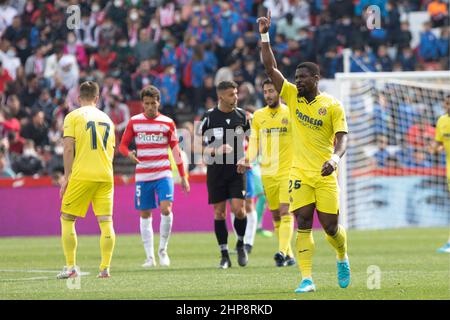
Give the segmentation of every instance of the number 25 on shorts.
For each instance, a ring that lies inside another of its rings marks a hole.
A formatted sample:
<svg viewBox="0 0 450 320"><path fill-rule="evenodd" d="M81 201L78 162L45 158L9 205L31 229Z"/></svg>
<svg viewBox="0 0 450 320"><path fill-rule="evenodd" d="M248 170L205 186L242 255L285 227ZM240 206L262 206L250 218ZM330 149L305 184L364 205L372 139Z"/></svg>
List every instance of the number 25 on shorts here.
<svg viewBox="0 0 450 320"><path fill-rule="evenodd" d="M291 193L293 189L299 189L301 186L301 180L289 180L289 193Z"/></svg>

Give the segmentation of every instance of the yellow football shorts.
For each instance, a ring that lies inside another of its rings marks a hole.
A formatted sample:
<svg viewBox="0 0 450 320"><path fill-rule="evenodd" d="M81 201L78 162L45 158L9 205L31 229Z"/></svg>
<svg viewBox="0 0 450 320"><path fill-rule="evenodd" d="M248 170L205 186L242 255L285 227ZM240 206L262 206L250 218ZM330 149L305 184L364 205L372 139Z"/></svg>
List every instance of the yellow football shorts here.
<svg viewBox="0 0 450 320"><path fill-rule="evenodd" d="M280 203L289 204L289 193L288 191L289 175L279 176L271 176L267 175L261 177L265 194L269 209L270 211L278 210L280 206Z"/></svg>
<svg viewBox="0 0 450 320"><path fill-rule="evenodd" d="M62 200L61 212L83 218L85 217L90 204L92 203L93 210L96 216L111 216L113 211L113 182L96 182L90 181L69 179L67 188Z"/></svg>
<svg viewBox="0 0 450 320"><path fill-rule="evenodd" d="M339 186L336 172L334 172L330 175L325 177L321 176L320 172L314 172L302 171L292 167L290 174L289 181L289 198L290 204L289 211L292 212L302 207L312 203L316 203L316 209L321 212L331 214L338 214L339 208Z"/></svg>

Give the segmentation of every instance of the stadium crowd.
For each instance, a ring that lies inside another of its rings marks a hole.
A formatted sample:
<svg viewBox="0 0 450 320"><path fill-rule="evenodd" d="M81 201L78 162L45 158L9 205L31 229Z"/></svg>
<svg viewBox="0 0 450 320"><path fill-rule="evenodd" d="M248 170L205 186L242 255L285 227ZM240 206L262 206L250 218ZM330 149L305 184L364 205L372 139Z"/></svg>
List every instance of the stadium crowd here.
<svg viewBox="0 0 450 320"><path fill-rule="evenodd" d="M313 61L319 64L324 78L333 78L335 73L343 71L343 48L352 48L351 71L386 71L449 70L449 28L448 1L404 0L398 1L374 0L258 0L227 1L211 0L181 0L173 1L151 0L13 0L0 0L0 177L14 177L18 175L52 175L63 170L62 157L62 128L65 115L77 107L78 83L87 80L97 80L101 86L101 109L106 111L116 125L116 134L118 142L130 117L129 102L139 99L139 90L150 83L156 85L162 92L162 112L175 119L177 125L194 134L193 120L216 104L215 85L222 80L235 80L239 85L239 105L251 109L263 106L263 98L260 84L265 77L259 55L259 36L255 22L257 17L270 8L272 20L271 41L279 68L285 76L292 79L296 64L305 61ZM412 36L410 26L405 18L411 11L427 11L430 19L423 26L419 44L411 48ZM381 9L381 27L370 31L366 25L366 6L376 3ZM67 27L68 15L65 10L71 5L79 5L81 16L78 27L72 30ZM204 167L192 165L188 169L203 172ZM194 150L188 150L192 157L197 156Z"/></svg>

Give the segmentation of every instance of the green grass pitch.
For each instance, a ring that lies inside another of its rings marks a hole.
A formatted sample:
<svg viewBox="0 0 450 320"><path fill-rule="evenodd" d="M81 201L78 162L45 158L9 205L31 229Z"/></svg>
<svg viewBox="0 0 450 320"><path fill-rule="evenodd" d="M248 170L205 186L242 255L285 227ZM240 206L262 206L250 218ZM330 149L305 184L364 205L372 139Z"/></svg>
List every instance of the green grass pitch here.
<svg viewBox="0 0 450 320"><path fill-rule="evenodd" d="M450 299L450 254L438 254L435 250L447 240L448 228L432 229L407 229L376 231L349 231L349 254L352 271L352 284L346 289L340 289L337 285L334 252L324 238L323 231L314 231L316 246L314 258L313 275L318 292L301 295L293 293L300 279L297 267L276 268L272 259L277 247L275 238L265 238L257 236L254 249L250 257L248 266L243 268L237 265L236 256L232 256L232 269L218 270L219 255L214 233L179 233L171 236L169 251L172 264L170 268L141 269L145 254L138 235L118 235L111 269L112 279L96 279L99 256L99 242L97 236L78 236L78 264L82 271L91 273L81 277L80 289L69 289L65 280L56 280L55 275L64 263L60 239L55 237L17 238L0 238L0 299L155 299L194 300L211 299L215 300L230 299L282 300L319 299ZM368 290L368 284L377 284L370 266L376 266L381 270L378 289ZM230 234L231 242L234 247L234 236ZM159 244L157 236L154 243Z"/></svg>

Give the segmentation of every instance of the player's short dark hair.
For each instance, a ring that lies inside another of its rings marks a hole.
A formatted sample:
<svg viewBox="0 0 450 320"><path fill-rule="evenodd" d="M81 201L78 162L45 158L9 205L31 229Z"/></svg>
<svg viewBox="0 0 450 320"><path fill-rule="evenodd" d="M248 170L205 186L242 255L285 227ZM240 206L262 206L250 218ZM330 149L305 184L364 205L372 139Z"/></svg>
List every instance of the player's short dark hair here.
<svg viewBox="0 0 450 320"><path fill-rule="evenodd" d="M238 88L238 86L236 82L232 81L221 81L216 88L217 92L223 91L231 88L236 89Z"/></svg>
<svg viewBox="0 0 450 320"><path fill-rule="evenodd" d="M316 75L320 76L320 69L318 65L312 62L304 62L299 64L298 64L296 69L304 68L308 70L309 71L311 75L316 76Z"/></svg>
<svg viewBox="0 0 450 320"><path fill-rule="evenodd" d="M263 81L261 85L261 86L263 89L265 85L274 85L273 81L269 78L267 78L264 80Z"/></svg>
<svg viewBox="0 0 450 320"><path fill-rule="evenodd" d="M156 99L159 101L161 100L161 94L159 89L152 85L150 85L142 89L140 93L141 101L143 101L144 97L148 96Z"/></svg>
<svg viewBox="0 0 450 320"><path fill-rule="evenodd" d="M97 83L93 81L86 81L80 84L79 95L80 99L90 101L95 99L95 97L99 96L99 87Z"/></svg>

